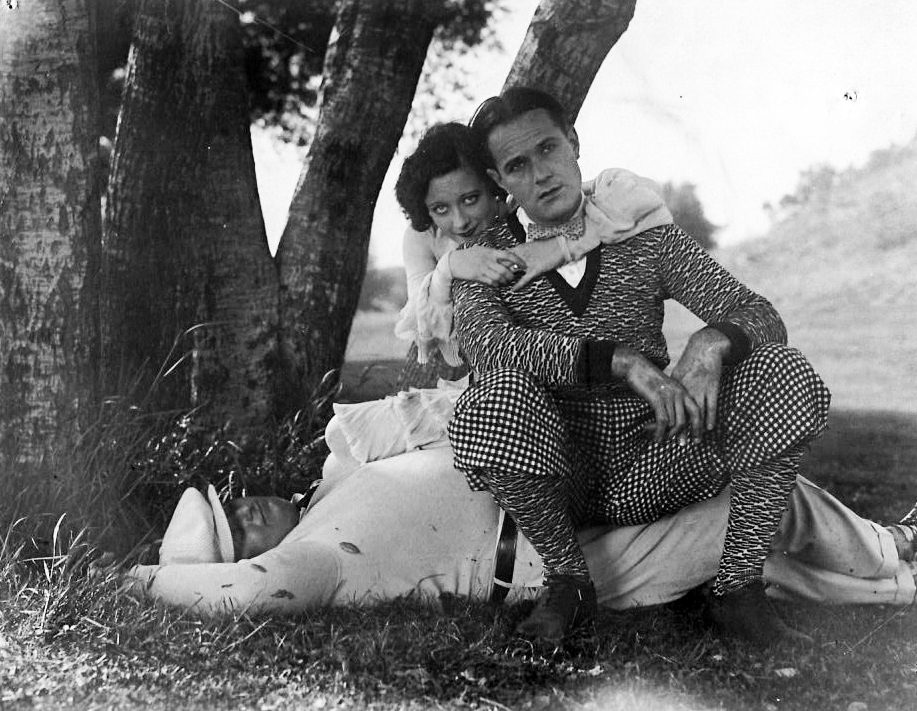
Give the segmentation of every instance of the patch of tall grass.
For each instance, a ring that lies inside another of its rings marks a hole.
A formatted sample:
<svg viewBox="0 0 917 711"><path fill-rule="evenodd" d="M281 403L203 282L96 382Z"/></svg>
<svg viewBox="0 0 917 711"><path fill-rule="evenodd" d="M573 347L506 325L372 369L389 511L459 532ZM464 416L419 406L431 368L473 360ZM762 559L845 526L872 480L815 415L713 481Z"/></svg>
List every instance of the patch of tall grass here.
<svg viewBox="0 0 917 711"><path fill-rule="evenodd" d="M154 562L160 535L184 488L212 483L226 495L263 494L286 496L303 491L321 474L321 465L327 453L321 434L330 401L337 392L337 377L328 377L309 407L282 421L250 434L201 428L193 411L184 413L150 412L126 398L110 398L102 404L97 417L70 451L57 453L39 464L11 469L2 475L9 495L0 498L0 628L25 625L42 638L83 618L101 605L106 620L119 619L123 601L116 593L116 569L135 562Z"/></svg>

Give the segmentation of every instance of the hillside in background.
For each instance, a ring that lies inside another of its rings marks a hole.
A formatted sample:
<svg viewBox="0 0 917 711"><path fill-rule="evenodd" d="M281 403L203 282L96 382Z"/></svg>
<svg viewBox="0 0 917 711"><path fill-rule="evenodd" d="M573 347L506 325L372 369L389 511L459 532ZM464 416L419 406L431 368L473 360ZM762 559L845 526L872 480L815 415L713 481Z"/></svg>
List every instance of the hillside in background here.
<svg viewBox="0 0 917 711"><path fill-rule="evenodd" d="M775 212L775 223L768 235L713 252L715 257L744 282L773 301L787 323L791 343L805 352L832 389L835 409L917 413L917 377L913 372L913 360L917 354L917 203L912 194L917 183L917 139L909 145L876 152L865 167L838 172L823 167L806 172L795 195L785 197ZM395 339L391 331L398 309L359 313L348 350L348 363L358 367L404 357L408 344ZM676 305L669 310L667 331L672 355L679 353L688 334L697 328L698 320ZM390 377L391 364L376 368L377 378Z"/></svg>
<svg viewBox="0 0 917 711"><path fill-rule="evenodd" d="M917 271L917 200L913 197L917 178L917 139L909 145L876 152L865 167L837 173L825 168L806 173L796 194L781 201L781 217L766 236L715 252L716 258L752 288L768 297L785 318L792 343L807 354L833 391L835 408L917 412L917 378L913 373L913 360L917 353ZM682 316L674 313L676 341L694 326Z"/></svg>

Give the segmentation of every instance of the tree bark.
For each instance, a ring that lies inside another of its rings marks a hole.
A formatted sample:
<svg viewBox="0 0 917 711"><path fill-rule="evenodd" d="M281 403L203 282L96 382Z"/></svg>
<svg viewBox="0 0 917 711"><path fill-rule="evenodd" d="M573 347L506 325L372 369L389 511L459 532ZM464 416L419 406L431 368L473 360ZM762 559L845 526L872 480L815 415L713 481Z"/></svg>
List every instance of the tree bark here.
<svg viewBox="0 0 917 711"><path fill-rule="evenodd" d="M98 269L100 245L100 200L97 176L99 119L93 3L88 0L35 0L12 9L0 4L0 117L0 318L0 472L6 463L35 464L69 454L82 426L95 411L98 364Z"/></svg>
<svg viewBox="0 0 917 711"><path fill-rule="evenodd" d="M200 407L198 420L213 427L229 420L240 426L263 422L271 407L271 363L277 318L278 278L267 244L255 179L238 15L220 4L191 0L165 4L147 0L139 8L110 175L104 229L106 298L103 307L103 341L107 391L125 393L130 383L135 397L148 396L150 406L157 409Z"/></svg>
<svg viewBox="0 0 917 711"><path fill-rule="evenodd" d="M281 285L281 327L284 358L289 367L289 407L303 407L326 372L341 366L365 271L372 218L378 193L407 119L416 85L438 18L430 3L422 0L345 0L338 15L337 39L330 44L326 58L319 124L278 250Z"/></svg>
<svg viewBox="0 0 917 711"><path fill-rule="evenodd" d="M556 97L569 110L571 121L575 120L596 74L610 49L625 32L634 13L636 0L542 0L537 8L505 83L504 88L512 86L529 86L547 91Z"/></svg>

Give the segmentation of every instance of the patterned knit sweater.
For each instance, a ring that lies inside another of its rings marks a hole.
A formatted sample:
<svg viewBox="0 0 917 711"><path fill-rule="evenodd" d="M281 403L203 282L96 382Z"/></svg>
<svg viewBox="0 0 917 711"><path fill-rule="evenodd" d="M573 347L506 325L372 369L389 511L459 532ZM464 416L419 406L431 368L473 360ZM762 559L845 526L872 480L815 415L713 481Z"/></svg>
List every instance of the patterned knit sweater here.
<svg viewBox="0 0 917 711"><path fill-rule="evenodd" d="M467 281L456 281L453 285L456 324L464 356L478 374L501 368L524 369L550 388L571 389L621 387L611 376L611 359L616 344L624 344L640 352L662 370L670 362L662 329L665 299L674 299L731 340L729 363L738 362L756 347L767 342L786 343L786 331L780 316L767 300L745 287L707 254L677 226L667 225L647 230L623 242L600 246L587 255L585 274L577 287L571 287L558 273L550 272L518 292ZM519 240L505 225L494 226L481 235L479 241L498 247L510 247Z"/></svg>

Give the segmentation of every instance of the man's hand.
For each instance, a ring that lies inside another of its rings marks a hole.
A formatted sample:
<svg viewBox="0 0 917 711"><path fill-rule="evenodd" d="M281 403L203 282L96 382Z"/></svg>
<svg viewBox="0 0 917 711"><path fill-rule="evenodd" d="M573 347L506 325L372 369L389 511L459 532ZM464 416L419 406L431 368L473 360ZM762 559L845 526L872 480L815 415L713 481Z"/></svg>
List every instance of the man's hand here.
<svg viewBox="0 0 917 711"><path fill-rule="evenodd" d="M453 278L474 281L493 286L501 286L511 283L518 273L526 270L526 263L523 258L510 250L500 250L480 245L475 245L466 249L456 250L449 254L449 265Z"/></svg>
<svg viewBox="0 0 917 711"><path fill-rule="evenodd" d="M693 437L698 440L703 424L700 410L692 397L679 381L667 376L640 353L627 347L618 345L612 360L612 375L625 380L634 392L650 404L654 411L655 421L651 429L654 441L659 442L679 436L686 428L690 428Z"/></svg>
<svg viewBox="0 0 917 711"><path fill-rule="evenodd" d="M672 373L672 378L682 384L700 409L702 427L709 431L715 427L717 419L717 405L720 388L723 360L731 346L728 338L717 330L705 327L693 334ZM702 433L698 431L692 433L695 439L699 440Z"/></svg>

